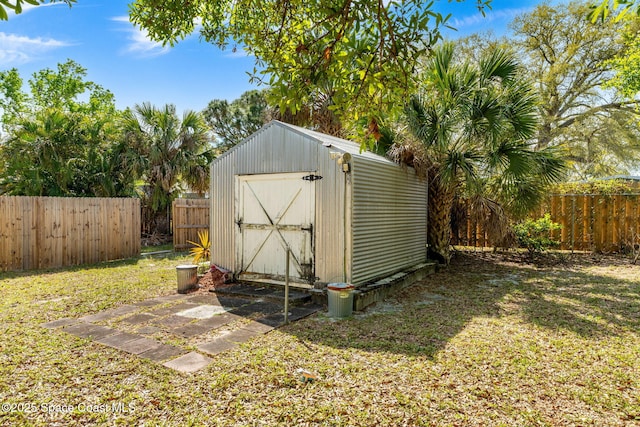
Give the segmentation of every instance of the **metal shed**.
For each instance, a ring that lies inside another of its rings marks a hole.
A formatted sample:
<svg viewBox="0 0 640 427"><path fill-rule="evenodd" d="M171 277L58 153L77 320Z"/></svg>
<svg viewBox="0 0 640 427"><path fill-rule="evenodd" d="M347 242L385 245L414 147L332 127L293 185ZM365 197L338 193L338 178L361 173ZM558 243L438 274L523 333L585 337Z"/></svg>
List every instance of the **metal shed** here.
<svg viewBox="0 0 640 427"><path fill-rule="evenodd" d="M427 186L411 168L404 168L381 156L368 152L360 152L359 144L277 121L273 121L213 162L211 166L211 222L212 262L233 272L237 279L265 281L277 283L283 281L286 270L286 247L290 248L289 272L292 284L320 287L332 282L347 282L358 286L425 262L426 258Z"/></svg>

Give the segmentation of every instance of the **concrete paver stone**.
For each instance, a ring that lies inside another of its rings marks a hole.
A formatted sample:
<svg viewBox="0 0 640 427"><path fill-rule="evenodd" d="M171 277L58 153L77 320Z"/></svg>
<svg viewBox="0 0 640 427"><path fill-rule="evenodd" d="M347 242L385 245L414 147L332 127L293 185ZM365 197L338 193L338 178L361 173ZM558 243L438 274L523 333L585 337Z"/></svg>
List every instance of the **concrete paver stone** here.
<svg viewBox="0 0 640 427"><path fill-rule="evenodd" d="M187 298L187 301L192 303L199 304L217 305L219 306L221 305L216 294L210 293L207 295L200 294Z"/></svg>
<svg viewBox="0 0 640 427"><path fill-rule="evenodd" d="M214 355L233 348L237 347L237 343L230 342L224 339L224 337L218 337L213 340L198 346L199 350L209 354Z"/></svg>
<svg viewBox="0 0 640 427"><path fill-rule="evenodd" d="M267 333L271 331L276 328L274 326L263 323L261 323L258 321L252 321L252 322L239 329L243 329L248 330L250 331L260 333Z"/></svg>
<svg viewBox="0 0 640 427"><path fill-rule="evenodd" d="M167 316L159 318L153 320L152 323L156 325L159 325L171 327L176 327L181 326L194 320L183 316L172 315Z"/></svg>
<svg viewBox="0 0 640 427"><path fill-rule="evenodd" d="M263 315L275 313L283 310L282 305L274 303L268 302L255 302L238 308L234 308L230 313L242 316L250 316L258 314L263 314Z"/></svg>
<svg viewBox="0 0 640 427"><path fill-rule="evenodd" d="M204 325L195 323L194 324L190 323L190 324L175 328L172 331L173 334L188 338L208 332L213 329L209 326Z"/></svg>
<svg viewBox="0 0 640 427"><path fill-rule="evenodd" d="M190 318L195 319L207 319L220 314L224 313L228 310L221 306L217 305L213 305L203 304L183 311L177 312L176 315Z"/></svg>
<svg viewBox="0 0 640 427"><path fill-rule="evenodd" d="M167 360L187 353L187 351L183 349L170 345L165 344L161 344L161 345L151 349L139 354L140 357L148 359L155 362L159 362Z"/></svg>
<svg viewBox="0 0 640 427"><path fill-rule="evenodd" d="M164 316L172 314L192 308L197 306L197 304L191 303L181 303L170 306L161 308L149 311L149 313L158 316Z"/></svg>
<svg viewBox="0 0 640 427"><path fill-rule="evenodd" d="M202 326L208 328L211 330L216 329L221 327L235 322L243 318L239 316L228 313L218 315L214 316L208 319L204 319L196 322L192 325L197 326Z"/></svg>
<svg viewBox="0 0 640 427"><path fill-rule="evenodd" d="M263 333L252 330L246 329L240 328L242 329L237 329L230 332L222 337L227 341L235 343L243 343L254 337L262 334Z"/></svg>
<svg viewBox="0 0 640 427"><path fill-rule="evenodd" d="M228 307L233 308L238 307L249 304L255 301L253 301L253 300L241 298L231 297L219 296L218 299L220 303L223 307Z"/></svg>
<svg viewBox="0 0 640 427"><path fill-rule="evenodd" d="M146 335L151 335L162 331L162 329L158 327L149 325L147 326L143 326L136 330L136 333Z"/></svg>
<svg viewBox="0 0 640 427"><path fill-rule="evenodd" d="M140 338L135 340L127 341L114 347L127 352L138 355L145 352L159 347L163 345L163 344L155 340L150 339L145 337Z"/></svg>
<svg viewBox="0 0 640 427"><path fill-rule="evenodd" d="M78 323L71 325L67 326L62 329L63 331L79 337L91 339L99 339L116 333L119 331L105 326L95 325L87 323Z"/></svg>
<svg viewBox="0 0 640 427"><path fill-rule="evenodd" d="M115 348L119 348L119 346L128 341L137 340L135 339L143 338L139 335L124 332L120 332L115 334L101 338L95 340L95 341L108 346Z"/></svg>
<svg viewBox="0 0 640 427"><path fill-rule="evenodd" d="M196 352L190 352L185 355L164 363L163 366L182 372L188 373L197 371L204 368L212 362L212 359Z"/></svg>
<svg viewBox="0 0 640 427"><path fill-rule="evenodd" d="M67 326L78 323L79 321L78 319L66 318L63 318L49 322L43 323L39 326L49 329L55 329L55 328Z"/></svg>
<svg viewBox="0 0 640 427"><path fill-rule="evenodd" d="M109 310L102 311L95 314L82 317L79 320L86 322L94 322L112 319L118 317L140 310L140 307L132 305L124 305L117 308Z"/></svg>
<svg viewBox="0 0 640 427"><path fill-rule="evenodd" d="M156 316L153 315L148 313L137 313L139 314L134 314L123 319L122 321L126 323L133 324L138 324L145 323L151 320L156 319Z"/></svg>

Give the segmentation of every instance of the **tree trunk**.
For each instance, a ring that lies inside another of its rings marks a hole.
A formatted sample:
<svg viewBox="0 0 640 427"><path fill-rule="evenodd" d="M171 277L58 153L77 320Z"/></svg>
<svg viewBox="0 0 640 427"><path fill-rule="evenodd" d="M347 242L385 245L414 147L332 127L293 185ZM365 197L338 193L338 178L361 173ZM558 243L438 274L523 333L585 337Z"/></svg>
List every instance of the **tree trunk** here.
<svg viewBox="0 0 640 427"><path fill-rule="evenodd" d="M428 210L427 239L428 245L428 257L443 264L449 264L450 260L451 217L451 210L454 197L454 191L441 183L437 177L429 176Z"/></svg>

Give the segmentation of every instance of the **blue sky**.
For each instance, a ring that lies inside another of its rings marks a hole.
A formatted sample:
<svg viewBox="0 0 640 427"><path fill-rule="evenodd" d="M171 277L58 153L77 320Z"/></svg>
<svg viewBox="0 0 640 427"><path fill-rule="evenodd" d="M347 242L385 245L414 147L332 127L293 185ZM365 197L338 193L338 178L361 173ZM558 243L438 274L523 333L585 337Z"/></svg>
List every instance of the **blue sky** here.
<svg viewBox="0 0 640 427"><path fill-rule="evenodd" d="M128 0L79 0L71 9L64 3L29 8L20 15L10 16L9 21L0 21L0 69L17 68L25 81L36 71L46 68L55 69L58 63L71 59L87 69L87 79L101 85L114 93L118 109L147 101L159 106L169 103L175 104L180 112L186 109L201 110L213 99L236 99L245 91L251 89L247 72L253 69L253 58L229 51L222 51L210 44L201 41L195 34L172 48L165 48L151 41L128 22ZM457 33L449 33L448 37L489 30L501 35L515 15L531 10L539 1L528 0L518 1L493 0L493 10L484 17L477 11L475 0L467 0L461 3L438 0L435 5L439 11L453 14L450 22L459 29Z"/></svg>

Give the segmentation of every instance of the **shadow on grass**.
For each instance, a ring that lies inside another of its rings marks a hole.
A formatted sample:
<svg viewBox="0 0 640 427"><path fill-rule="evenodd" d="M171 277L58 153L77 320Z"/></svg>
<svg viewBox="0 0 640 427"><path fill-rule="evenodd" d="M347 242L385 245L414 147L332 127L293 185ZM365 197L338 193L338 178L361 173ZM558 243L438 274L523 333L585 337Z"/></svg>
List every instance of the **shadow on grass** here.
<svg viewBox="0 0 640 427"><path fill-rule="evenodd" d="M323 316L285 328L304 341L315 342L339 348L356 348L369 351L401 353L413 356L433 357L476 318L502 319L506 322L516 322L528 324L550 331L564 330L588 339L619 335L640 328L640 282L616 276L614 268L610 269L611 275L590 273L585 266L540 269L527 265L505 262L500 259L462 253L452 261L451 266L404 290L388 300L350 319L336 322ZM492 338L485 335L484 340Z"/></svg>

